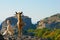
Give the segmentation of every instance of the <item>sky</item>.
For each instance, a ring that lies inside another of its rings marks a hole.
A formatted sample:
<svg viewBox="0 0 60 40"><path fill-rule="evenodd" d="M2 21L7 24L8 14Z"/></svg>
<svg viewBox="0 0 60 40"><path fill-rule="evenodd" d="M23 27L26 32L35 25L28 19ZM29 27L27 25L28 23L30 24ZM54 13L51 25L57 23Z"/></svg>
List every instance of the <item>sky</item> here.
<svg viewBox="0 0 60 40"><path fill-rule="evenodd" d="M36 23L36 22L41 20L52 15L57 14L55 13L60 13L60 0L0 0L0 21L2 22L3 21L8 17L14 16L16 10L17 12L22 11L24 13L22 14L28 16L33 19L31 19L32 21L32 23Z"/></svg>

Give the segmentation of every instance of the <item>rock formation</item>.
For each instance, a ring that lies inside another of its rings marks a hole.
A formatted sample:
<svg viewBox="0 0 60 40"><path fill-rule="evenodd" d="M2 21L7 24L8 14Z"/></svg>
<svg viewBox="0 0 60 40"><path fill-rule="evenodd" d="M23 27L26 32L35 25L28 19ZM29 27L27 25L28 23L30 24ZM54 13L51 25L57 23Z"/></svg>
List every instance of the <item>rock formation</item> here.
<svg viewBox="0 0 60 40"><path fill-rule="evenodd" d="M39 21L37 24L38 24L37 27L38 29L45 28L52 28L50 29L56 28L60 28L60 14L59 13L54 15L53 15L49 17L45 18L44 19Z"/></svg>
<svg viewBox="0 0 60 40"><path fill-rule="evenodd" d="M10 24L10 22L11 21L7 20L7 27L3 34L3 35L10 34L8 35L13 35L14 33L14 31Z"/></svg>

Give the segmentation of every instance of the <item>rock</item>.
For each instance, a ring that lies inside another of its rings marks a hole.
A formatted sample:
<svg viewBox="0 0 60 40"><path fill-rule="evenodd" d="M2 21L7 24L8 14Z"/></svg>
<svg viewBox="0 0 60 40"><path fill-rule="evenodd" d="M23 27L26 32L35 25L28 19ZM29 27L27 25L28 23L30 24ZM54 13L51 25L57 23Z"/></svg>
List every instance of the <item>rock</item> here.
<svg viewBox="0 0 60 40"><path fill-rule="evenodd" d="M38 21L37 26L38 29L47 28L51 28L52 29L56 28L60 28L60 13L53 15L49 17L45 18L42 20Z"/></svg>
<svg viewBox="0 0 60 40"><path fill-rule="evenodd" d="M3 21L1 25L2 26L1 33L3 33L6 29L7 25L6 20L10 20L11 25L14 30L15 34L14 32L14 36L17 37L18 33L17 22L17 17L16 16L12 16L12 17L5 18L7 19ZM27 31L30 27L32 25L31 18L27 16L24 16L23 14L22 18L23 22L27 25L23 26L23 30L22 31L25 35L26 33L27 32L24 33L24 31Z"/></svg>

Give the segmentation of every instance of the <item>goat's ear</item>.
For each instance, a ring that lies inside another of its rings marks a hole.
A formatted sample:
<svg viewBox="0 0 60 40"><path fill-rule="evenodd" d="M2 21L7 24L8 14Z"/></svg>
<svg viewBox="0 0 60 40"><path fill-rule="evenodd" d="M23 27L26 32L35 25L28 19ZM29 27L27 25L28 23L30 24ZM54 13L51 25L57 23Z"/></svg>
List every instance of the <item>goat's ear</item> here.
<svg viewBox="0 0 60 40"><path fill-rule="evenodd" d="M16 12L15 12L16 14L18 13Z"/></svg>
<svg viewBox="0 0 60 40"><path fill-rule="evenodd" d="M24 12L19 13L22 14Z"/></svg>

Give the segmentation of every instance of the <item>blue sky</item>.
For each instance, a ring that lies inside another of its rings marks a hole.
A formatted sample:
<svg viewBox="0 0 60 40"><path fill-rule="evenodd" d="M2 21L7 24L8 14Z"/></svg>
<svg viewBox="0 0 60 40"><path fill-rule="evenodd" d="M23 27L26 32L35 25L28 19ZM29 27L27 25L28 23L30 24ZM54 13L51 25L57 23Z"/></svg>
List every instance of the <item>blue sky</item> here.
<svg viewBox="0 0 60 40"><path fill-rule="evenodd" d="M13 16L15 13L15 11L23 11L23 14L32 18L32 22L35 23L40 20L46 17L48 17L57 13L60 13L60 0L0 0L0 20L3 21L8 17Z"/></svg>

